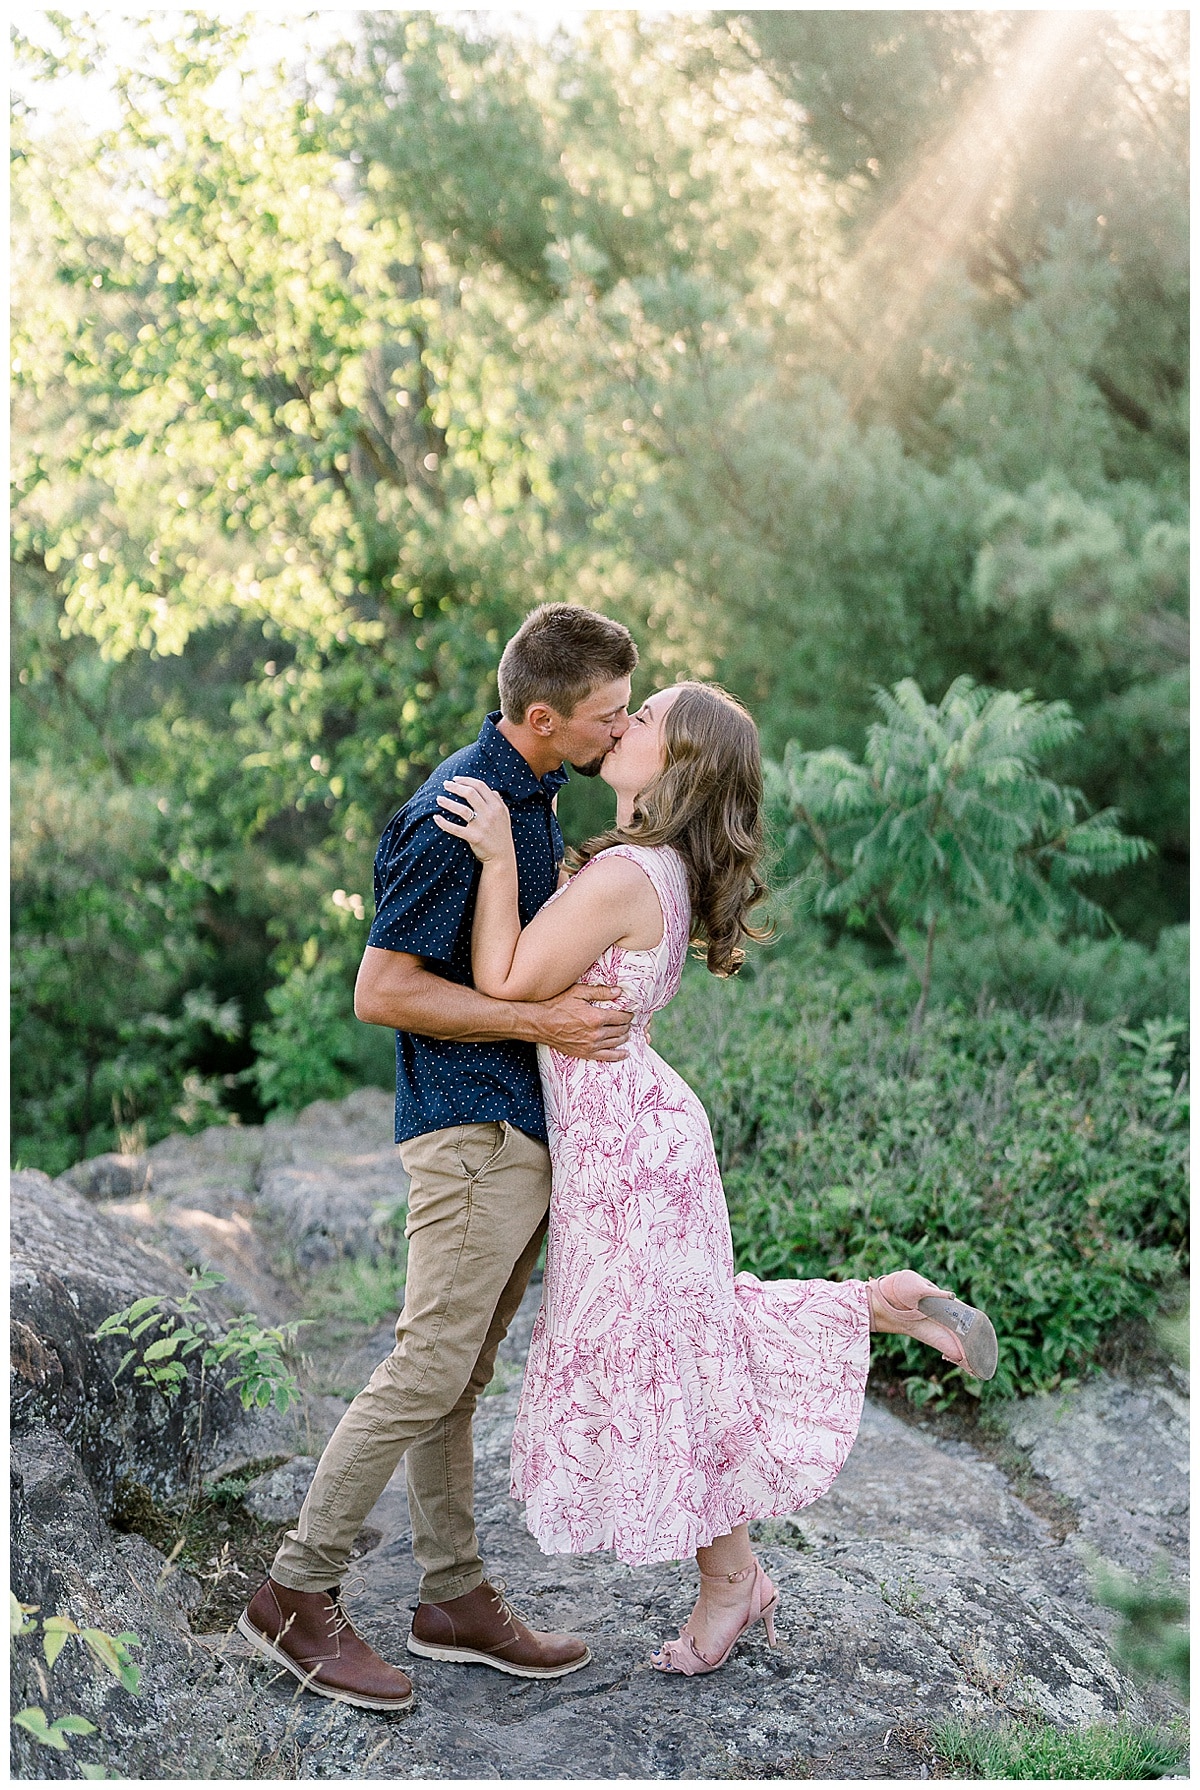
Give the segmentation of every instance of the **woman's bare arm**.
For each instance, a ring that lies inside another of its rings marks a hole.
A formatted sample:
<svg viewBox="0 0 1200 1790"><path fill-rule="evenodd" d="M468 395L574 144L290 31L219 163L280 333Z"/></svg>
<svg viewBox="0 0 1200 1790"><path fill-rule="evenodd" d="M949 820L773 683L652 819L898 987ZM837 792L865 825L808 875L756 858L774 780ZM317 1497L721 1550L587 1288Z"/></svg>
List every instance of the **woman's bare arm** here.
<svg viewBox="0 0 1200 1790"><path fill-rule="evenodd" d="M472 968L477 989L497 999L529 1002L546 999L573 985L581 974L612 944L647 950L662 940L663 920L658 897L645 872L627 858L607 858L591 864L573 878L567 890L538 913L522 931L517 913L515 860L490 860L482 868L472 933Z"/></svg>
<svg viewBox="0 0 1200 1790"><path fill-rule="evenodd" d="M522 932L519 916L517 870L508 811L502 799L477 779L453 779L450 797L440 798L448 818L436 817L438 824L465 837L482 864L472 932L472 969L476 988L494 998L517 1001L546 999L563 991L610 946L617 943L631 949L652 949L663 937L663 917L657 895L647 875L628 858L603 858L586 867L557 899L545 906Z"/></svg>

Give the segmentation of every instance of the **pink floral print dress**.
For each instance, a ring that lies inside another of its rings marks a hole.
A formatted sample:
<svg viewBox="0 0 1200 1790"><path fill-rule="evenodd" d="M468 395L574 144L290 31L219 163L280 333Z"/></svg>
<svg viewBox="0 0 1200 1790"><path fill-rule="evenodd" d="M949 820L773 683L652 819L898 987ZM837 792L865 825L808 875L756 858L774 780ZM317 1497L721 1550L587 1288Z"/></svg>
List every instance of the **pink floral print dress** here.
<svg viewBox="0 0 1200 1790"><path fill-rule="evenodd" d="M869 1304L865 1282L771 1281L734 1271L729 1221L707 1116L695 1093L649 1045L646 1024L676 995L687 951L690 915L685 865L673 849L619 845L600 855L630 857L651 879L664 912L664 937L654 951L607 950L582 980L622 987L636 1010L627 1058L617 1064L588 1061L538 1049L553 1168L547 1267L513 1440L512 1493L526 1502L526 1522L544 1553L578 1553L607 1548L632 1565L688 1557L747 1520L795 1512L825 1493L844 1464L859 1426L869 1362Z"/></svg>

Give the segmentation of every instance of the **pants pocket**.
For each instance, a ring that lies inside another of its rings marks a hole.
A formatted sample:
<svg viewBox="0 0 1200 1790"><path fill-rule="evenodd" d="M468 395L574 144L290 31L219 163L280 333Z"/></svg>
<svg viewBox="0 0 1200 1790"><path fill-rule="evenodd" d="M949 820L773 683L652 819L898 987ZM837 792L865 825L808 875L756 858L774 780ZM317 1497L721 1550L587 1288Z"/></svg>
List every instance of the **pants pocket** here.
<svg viewBox="0 0 1200 1790"><path fill-rule="evenodd" d="M474 1181L497 1161L508 1140L508 1126L505 1122L494 1121L463 1126L456 1142L456 1157L467 1181Z"/></svg>

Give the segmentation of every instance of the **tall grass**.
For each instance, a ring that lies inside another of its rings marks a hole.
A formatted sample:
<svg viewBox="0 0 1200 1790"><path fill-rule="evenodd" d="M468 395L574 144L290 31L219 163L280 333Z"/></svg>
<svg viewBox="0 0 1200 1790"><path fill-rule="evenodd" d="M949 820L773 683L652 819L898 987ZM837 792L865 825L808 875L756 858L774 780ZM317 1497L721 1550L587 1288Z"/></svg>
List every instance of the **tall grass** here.
<svg viewBox="0 0 1200 1790"><path fill-rule="evenodd" d="M944 1762L967 1768L972 1775L983 1780L1092 1780L1131 1781L1160 1778L1174 1771L1186 1755L1186 1742L1176 1734L1123 1722L1114 1726L1096 1724L1066 1732L1020 1722L991 1727L950 1720L934 1729L931 1738Z"/></svg>

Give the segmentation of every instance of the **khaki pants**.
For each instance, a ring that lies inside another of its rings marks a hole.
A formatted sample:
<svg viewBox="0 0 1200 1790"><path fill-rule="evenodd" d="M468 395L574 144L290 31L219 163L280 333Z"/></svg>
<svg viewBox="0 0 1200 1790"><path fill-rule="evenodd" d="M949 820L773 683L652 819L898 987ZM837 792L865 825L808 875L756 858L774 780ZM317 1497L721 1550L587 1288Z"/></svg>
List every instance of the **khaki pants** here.
<svg viewBox="0 0 1200 1790"><path fill-rule="evenodd" d="M419 1136L401 1145L400 1157L411 1179L406 1230L409 1246L404 1308L396 1324L397 1346L350 1405L326 1447L294 1529L285 1536L271 1570L276 1581L294 1590L326 1590L341 1581L354 1538L404 1455L415 1557L422 1568L421 1601L441 1603L472 1590L485 1579L474 1522L472 1417L479 1394L492 1378L496 1353L523 1296L545 1232L552 1176L548 1149L507 1122L462 1124Z"/></svg>

